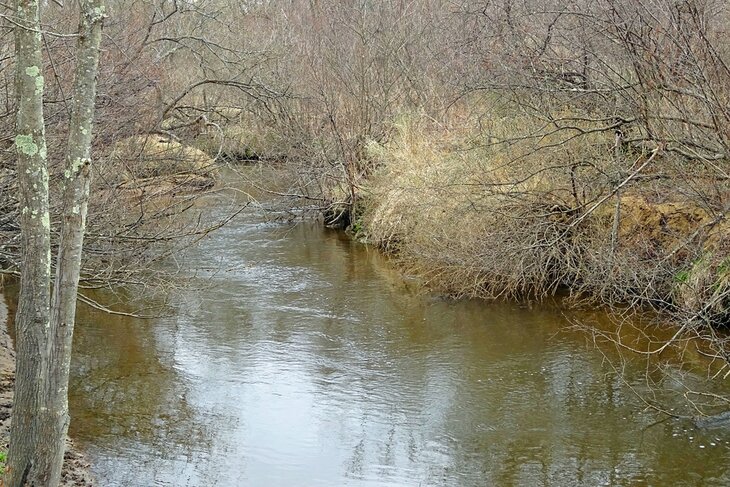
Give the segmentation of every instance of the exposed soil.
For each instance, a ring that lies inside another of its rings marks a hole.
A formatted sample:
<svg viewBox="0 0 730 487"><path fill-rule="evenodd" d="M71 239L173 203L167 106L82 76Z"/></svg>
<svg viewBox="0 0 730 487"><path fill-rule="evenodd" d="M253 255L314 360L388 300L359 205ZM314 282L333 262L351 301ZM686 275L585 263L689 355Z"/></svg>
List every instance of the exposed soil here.
<svg viewBox="0 0 730 487"><path fill-rule="evenodd" d="M4 450L7 450L9 439L10 419L13 395L15 364L15 354L12 341L7 329L7 323L8 311L4 296L0 292L0 444ZM96 485L90 472L90 466L81 452L76 449L70 440L68 439L62 475L61 487L92 487Z"/></svg>

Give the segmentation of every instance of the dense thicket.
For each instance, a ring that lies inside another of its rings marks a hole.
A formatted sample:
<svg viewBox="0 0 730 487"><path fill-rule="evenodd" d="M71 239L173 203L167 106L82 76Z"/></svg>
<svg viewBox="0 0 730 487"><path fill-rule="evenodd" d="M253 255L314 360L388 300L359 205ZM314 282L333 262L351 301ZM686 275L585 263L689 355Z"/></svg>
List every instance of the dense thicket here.
<svg viewBox="0 0 730 487"><path fill-rule="evenodd" d="M729 357L725 338L730 306L730 163L730 43L728 37L730 6L725 0L390 0L277 0L237 1L111 0L100 82L96 155L102 159L96 179L96 204L90 210L87 278L130 280L140 261L157 258L151 243L206 232L204 226L174 218L206 187L209 164L266 161L286 166L293 184L285 193L292 203L323 211L328 224L344 226L397 255L402 263L438 289L457 295L542 297L567 288L577 298L617 305L651 306L674 317L681 327L672 344L688 344L699 335L711 345L703 351L720 363L713 372L723 376ZM70 10L49 6L46 34L47 115L54 127L48 141L59 141L66 128L71 39L55 34L72 31ZM0 140L8 150L0 157L1 257L12 266L16 252L17 211L13 193L11 43L0 46L0 93L5 106L0 118ZM3 16L0 37L6 40L14 24ZM660 354L667 343L649 344L642 352ZM173 161L160 167L149 159Z"/></svg>

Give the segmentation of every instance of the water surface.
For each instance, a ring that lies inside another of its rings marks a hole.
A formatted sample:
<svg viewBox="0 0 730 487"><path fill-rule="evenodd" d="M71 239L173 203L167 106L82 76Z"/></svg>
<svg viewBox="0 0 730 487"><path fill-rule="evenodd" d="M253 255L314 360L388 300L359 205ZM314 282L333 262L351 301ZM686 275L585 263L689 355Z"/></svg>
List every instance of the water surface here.
<svg viewBox="0 0 730 487"><path fill-rule="evenodd" d="M176 292L173 317L141 320L81 310L75 345L72 392L72 435L87 452L102 486L438 486L729 485L730 436L721 431L697 431L681 421L665 421L643 407L580 332L561 333L566 320L557 309L527 309L514 304L448 301L414 293L387 261L373 251L314 224L291 225L267 223L252 209L203 243L185 259L182 266L213 282L214 287ZM626 371L629 382L643 373L639 368Z"/></svg>

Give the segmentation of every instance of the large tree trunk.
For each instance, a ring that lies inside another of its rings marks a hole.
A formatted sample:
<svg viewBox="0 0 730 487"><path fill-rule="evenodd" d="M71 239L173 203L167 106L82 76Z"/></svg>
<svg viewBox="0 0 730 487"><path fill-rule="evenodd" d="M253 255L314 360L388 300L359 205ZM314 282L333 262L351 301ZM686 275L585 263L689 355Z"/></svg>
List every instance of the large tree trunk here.
<svg viewBox="0 0 730 487"><path fill-rule="evenodd" d="M42 101L43 95L42 58L38 2L33 0L17 0L17 12L19 21L16 33L18 116L16 145L19 159L18 170L23 214L21 222L23 248L20 302L16 321L17 335L16 389L5 486L12 487L32 486L53 487L59 485L69 421L68 404L68 384L72 339L90 182L90 149L102 24L105 15L103 0L80 0L81 13L77 54L78 58L64 179L62 225L52 308L50 296L50 227L48 205L48 181Z"/></svg>
<svg viewBox="0 0 730 487"><path fill-rule="evenodd" d="M40 441L36 415L42 406L42 387L47 367L45 348L48 341L50 317L50 225L48 199L48 179L44 122L42 102L43 94L42 57L39 12L39 3L35 0L17 0L16 7L17 24L15 29L17 118L15 143L17 151L21 214L21 255L22 259L21 286L16 321L16 346L17 354L15 390L10 443L5 480L6 487L19 487L34 476L36 448Z"/></svg>
<svg viewBox="0 0 730 487"><path fill-rule="evenodd" d="M62 226L57 261L57 270L53 295L47 366L44 403L48 414L41 414L39 429L43 440L38 449L38 461L42 462L37 471L43 475L40 485L57 486L60 480L66 437L70 420L68 408L68 388L71 353L82 250L89 197L92 131L96 93L96 84L104 11L103 0L80 0L81 7L75 84L63 183Z"/></svg>

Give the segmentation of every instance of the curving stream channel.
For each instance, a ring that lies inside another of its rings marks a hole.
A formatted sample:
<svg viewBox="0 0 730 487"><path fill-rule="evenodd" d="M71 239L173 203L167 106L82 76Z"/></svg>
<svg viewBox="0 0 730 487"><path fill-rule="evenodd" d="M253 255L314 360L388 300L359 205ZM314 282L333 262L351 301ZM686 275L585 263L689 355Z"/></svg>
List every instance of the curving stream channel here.
<svg viewBox="0 0 730 487"><path fill-rule="evenodd" d="M730 485L730 435L724 431L698 430L680 421L663 421L643 408L580 333L561 332L566 320L555 308L527 309L515 304L448 301L416 294L378 253L314 224L289 225L268 223L253 209L205 241L184 260L184 269L212 281L213 287L178 292L173 317L145 320L110 316L84 308L79 318L73 367L71 435L88 454L101 486L467 486ZM643 373L638 367L626 371L629 381Z"/></svg>

